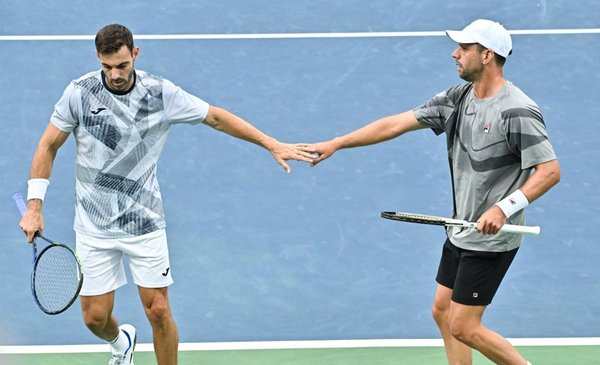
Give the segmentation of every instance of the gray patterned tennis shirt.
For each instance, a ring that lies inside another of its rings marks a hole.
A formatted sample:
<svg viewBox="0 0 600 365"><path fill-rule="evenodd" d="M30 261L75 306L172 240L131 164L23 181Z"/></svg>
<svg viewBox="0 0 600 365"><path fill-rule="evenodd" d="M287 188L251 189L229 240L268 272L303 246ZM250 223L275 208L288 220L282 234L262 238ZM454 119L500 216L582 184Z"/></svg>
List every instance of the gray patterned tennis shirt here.
<svg viewBox="0 0 600 365"><path fill-rule="evenodd" d="M208 103L187 93L167 80L136 69L134 87L125 94L112 93L104 84L104 73L99 70L87 74L69 84L55 107L50 122L64 132L73 132L77 147L76 168L76 200L74 229L79 233L100 238L112 238L140 236L166 227L159 185L156 175L157 163L171 125L179 123L197 124L203 121L208 112Z"/></svg>
<svg viewBox="0 0 600 365"><path fill-rule="evenodd" d="M507 80L502 89L490 98L480 99L476 97L470 83L457 86L444 91L413 111L421 124L432 129L437 134L446 133L448 146L448 154L452 175L456 211L454 218L477 222L481 215L495 204L522 186L528 178L532 168L538 164L554 160L556 156L550 143L540 109L528 96ZM450 227L447 233L452 243L461 248L482 251L507 251L519 247L523 235L501 232L495 235L484 235L471 228ZM525 216L523 210L508 218L507 224L524 224ZM456 122L454 132L450 124L453 118Z"/></svg>

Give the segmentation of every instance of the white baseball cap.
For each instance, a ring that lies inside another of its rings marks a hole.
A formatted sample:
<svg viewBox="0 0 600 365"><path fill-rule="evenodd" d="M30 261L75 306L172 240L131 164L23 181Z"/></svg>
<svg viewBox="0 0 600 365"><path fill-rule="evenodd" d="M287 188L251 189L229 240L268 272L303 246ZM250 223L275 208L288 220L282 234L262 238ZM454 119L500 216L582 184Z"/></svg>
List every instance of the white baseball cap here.
<svg viewBox="0 0 600 365"><path fill-rule="evenodd" d="M468 44L477 43L493 51L497 54L505 58L512 53L512 40L508 31L499 23L494 21L483 19L479 19L474 21L463 29L462 31L448 30L445 32L454 42Z"/></svg>

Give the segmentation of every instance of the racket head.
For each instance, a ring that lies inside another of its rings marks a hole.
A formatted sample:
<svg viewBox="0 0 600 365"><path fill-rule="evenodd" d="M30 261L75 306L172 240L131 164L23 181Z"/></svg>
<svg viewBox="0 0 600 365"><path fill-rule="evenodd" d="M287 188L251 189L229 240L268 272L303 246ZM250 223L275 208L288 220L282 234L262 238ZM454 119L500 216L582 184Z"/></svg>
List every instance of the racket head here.
<svg viewBox="0 0 600 365"><path fill-rule="evenodd" d="M68 246L58 243L53 243L44 248L37 257L34 263L31 278L31 289L35 302L44 313L51 315L62 313L70 307L77 298L81 289L83 282L83 273L81 265L74 251Z"/></svg>
<svg viewBox="0 0 600 365"><path fill-rule="evenodd" d="M385 211L381 213L381 217L387 219L415 223L433 225L446 225L448 220L441 217L401 212Z"/></svg>

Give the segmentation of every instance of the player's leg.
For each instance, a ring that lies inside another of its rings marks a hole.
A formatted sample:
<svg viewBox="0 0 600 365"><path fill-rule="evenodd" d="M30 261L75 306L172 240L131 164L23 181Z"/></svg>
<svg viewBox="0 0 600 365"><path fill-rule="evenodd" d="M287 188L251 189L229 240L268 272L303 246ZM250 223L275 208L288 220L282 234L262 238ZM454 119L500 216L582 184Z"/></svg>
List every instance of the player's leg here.
<svg viewBox="0 0 600 365"><path fill-rule="evenodd" d="M526 365L527 361L519 354L509 341L497 333L484 326L481 321L486 306L481 306L463 305L452 301L450 311L450 329L452 336L461 342L477 350L496 364L505 365Z"/></svg>
<svg viewBox="0 0 600 365"><path fill-rule="evenodd" d="M472 361L472 352L470 348L452 336L450 330L449 319L451 300L453 293L453 289L459 267L461 251L448 240L444 244L436 278L438 284L432 310L433 316L443 338L448 361L450 365L471 365Z"/></svg>
<svg viewBox="0 0 600 365"><path fill-rule="evenodd" d="M489 329L482 324L482 317L487 307L492 301L518 250L514 250L505 252L487 252L464 250L460 250L460 261L453 290L449 318L451 333L456 339L477 350L497 364L524 365L528 363L507 340L497 333Z"/></svg>
<svg viewBox="0 0 600 365"><path fill-rule="evenodd" d="M114 290L106 294L80 297L83 318L86 325L96 336L104 340L110 344L112 356L109 364L133 364L133 353L137 336L135 328L130 325L125 325L119 326L112 313L114 305Z"/></svg>
<svg viewBox="0 0 600 365"><path fill-rule="evenodd" d="M119 326L112 314L115 297L115 289L127 283L122 260L122 253L118 248L118 241L110 239L101 239L87 236L76 233L77 252L82 264L85 277L80 294L83 319L85 324L95 335L108 342L111 346L112 357L110 361L111 364L132 364L136 337L136 332L134 327L130 325Z"/></svg>
<svg viewBox="0 0 600 365"><path fill-rule="evenodd" d="M174 320L168 299L168 288L147 288L139 287L139 291L145 312L153 330L153 341L158 365L172 365L177 364L177 355L179 339L178 330Z"/></svg>
<svg viewBox="0 0 600 365"><path fill-rule="evenodd" d="M112 314L115 297L115 289L127 283L122 262L122 253L116 249L116 244L114 240L96 238L76 233L76 250L81 262L85 276L80 294L80 299L84 323L95 335L109 342L115 339L119 333L118 325Z"/></svg>
<svg viewBox="0 0 600 365"><path fill-rule="evenodd" d="M438 284L432 310L433 316L442 336L449 365L472 365L472 352L471 348L460 341L453 335L450 329L450 312L452 291L453 290Z"/></svg>
<svg viewBox="0 0 600 365"><path fill-rule="evenodd" d="M169 365L177 363L177 353L179 337L177 327L174 320L168 298L168 286L173 283L166 234L165 230L159 230L142 236L129 239L121 240L123 250L128 256L133 279L137 286L146 315L153 329L153 339L158 365Z"/></svg>
<svg viewBox="0 0 600 365"><path fill-rule="evenodd" d="M86 326L98 337L107 341L111 341L116 338L119 332L118 324L112 315L112 312L114 304L114 291L102 295L86 296L80 296L80 299L83 319Z"/></svg>

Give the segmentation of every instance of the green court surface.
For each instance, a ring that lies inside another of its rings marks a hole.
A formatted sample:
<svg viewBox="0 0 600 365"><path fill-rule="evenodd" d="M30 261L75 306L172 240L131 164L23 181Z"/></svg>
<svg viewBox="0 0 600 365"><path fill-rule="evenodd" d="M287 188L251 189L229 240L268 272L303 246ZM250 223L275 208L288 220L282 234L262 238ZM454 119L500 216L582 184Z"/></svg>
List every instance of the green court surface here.
<svg viewBox="0 0 600 365"><path fill-rule="evenodd" d="M279 364L302 365L375 365L391 364L398 365L439 365L446 364L444 350L440 347L421 347L417 348L365 348L319 349L258 350L185 351L179 353L179 363L185 365L209 364L214 365L271 365ZM559 347L546 346L542 347L519 347L519 351L534 365L600 365L600 346L565 346ZM74 354L48 354L14 355L0 354L0 365L97 365L105 365L108 361L108 353L76 353ZM135 358L136 365L156 365L153 352L137 352ZM473 365L486 365L492 363L479 354L475 352Z"/></svg>

